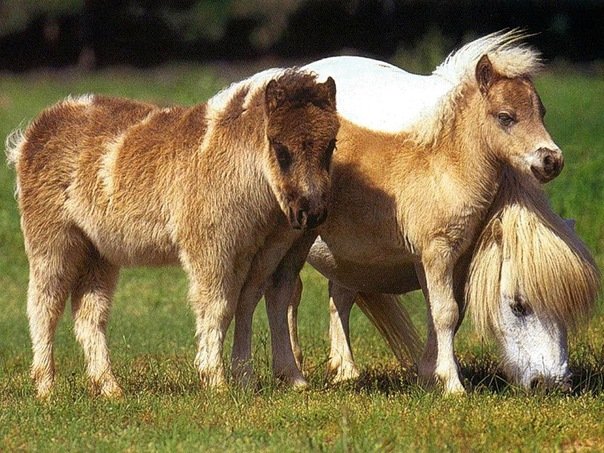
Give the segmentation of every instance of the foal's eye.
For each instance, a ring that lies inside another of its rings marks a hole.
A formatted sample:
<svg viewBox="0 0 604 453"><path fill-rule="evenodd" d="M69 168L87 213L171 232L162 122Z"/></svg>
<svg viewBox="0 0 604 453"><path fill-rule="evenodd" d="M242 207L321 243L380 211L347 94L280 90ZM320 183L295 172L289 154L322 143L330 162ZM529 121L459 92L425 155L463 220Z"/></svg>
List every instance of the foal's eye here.
<svg viewBox="0 0 604 453"><path fill-rule="evenodd" d="M290 166L292 162L292 157L287 147L280 143L273 143L273 148L274 148L277 160L282 171L286 171Z"/></svg>
<svg viewBox="0 0 604 453"><path fill-rule="evenodd" d="M323 159L323 164L326 169L329 169L333 153L336 147L336 139L332 139L328 144L328 145L325 151Z"/></svg>
<svg viewBox="0 0 604 453"><path fill-rule="evenodd" d="M525 303L522 297L516 296L513 301L510 305L510 308L513 314L518 317L522 317L527 315L531 313L530 307Z"/></svg>
<svg viewBox="0 0 604 453"><path fill-rule="evenodd" d="M501 112L497 114L497 118L499 122L502 126L507 127L511 126L516 121L514 117L510 114L506 112Z"/></svg>

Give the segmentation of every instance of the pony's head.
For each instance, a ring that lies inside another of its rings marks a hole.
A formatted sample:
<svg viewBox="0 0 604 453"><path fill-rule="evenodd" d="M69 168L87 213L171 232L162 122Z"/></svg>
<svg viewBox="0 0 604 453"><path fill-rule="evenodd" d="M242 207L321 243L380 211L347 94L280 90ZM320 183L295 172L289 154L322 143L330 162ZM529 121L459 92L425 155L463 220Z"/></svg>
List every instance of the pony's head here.
<svg viewBox="0 0 604 453"><path fill-rule="evenodd" d="M484 110L481 114L484 118L482 136L487 147L499 161L507 163L525 175L529 175L543 184L558 176L564 165L562 152L553 141L545 127L543 120L546 111L534 86L528 75L506 76L496 70L487 53L479 59L475 69L475 75Z"/></svg>
<svg viewBox="0 0 604 453"><path fill-rule="evenodd" d="M523 186L506 177L496 201L494 213L481 234L473 255L466 287L466 301L478 331L493 333L504 355L504 369L511 380L528 388L538 384L548 387L559 385L567 386L570 375L568 365L567 331L590 313L599 289L600 276L592 257L573 231L572 226L550 210L542 193L535 187Z"/></svg>
<svg viewBox="0 0 604 453"><path fill-rule="evenodd" d="M283 212L287 217L292 227L298 229L313 228L319 225L325 220L327 213L331 186L330 181L330 170L331 158L336 145L336 137L339 127L339 122L336 110L336 87L333 79L329 78L323 83L318 83L313 74L288 69L284 74L268 83L265 90L266 132L268 147L268 155L267 178Z"/></svg>
<svg viewBox="0 0 604 453"><path fill-rule="evenodd" d="M533 181L548 182L561 172L563 165L562 153L550 136L543 123L545 109L531 80L542 66L539 53L530 47L519 43L527 37L525 32L514 30L492 33L467 44L452 54L434 71L434 75L451 82L453 88L440 105L439 114L433 117L430 127L422 128L418 137L421 142L432 140L439 134L446 134L451 128L447 122L459 113L466 113L468 120L466 126L468 133L475 133L471 139L480 141L480 148L485 150L489 159L510 165Z"/></svg>

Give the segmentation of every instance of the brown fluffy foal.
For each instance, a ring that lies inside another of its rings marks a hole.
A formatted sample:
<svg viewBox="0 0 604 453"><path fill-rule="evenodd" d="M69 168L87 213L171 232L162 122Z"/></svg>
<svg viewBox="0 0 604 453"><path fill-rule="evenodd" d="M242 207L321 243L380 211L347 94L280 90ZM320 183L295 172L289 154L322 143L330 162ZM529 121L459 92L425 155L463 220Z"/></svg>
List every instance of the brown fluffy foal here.
<svg viewBox="0 0 604 453"><path fill-rule="evenodd" d="M97 391L108 397L122 394L111 369L105 334L111 302L120 266L181 264L190 279L190 300L196 316L198 347L196 363L202 382L212 387L225 382L222 358L223 339L252 268L269 275L304 231L321 223L325 219L330 188L329 167L339 125L335 105L335 84L332 78L319 84L313 75L298 70L266 70L217 94L208 103L189 107L160 108L151 104L122 99L93 96L70 98L43 111L24 131L16 131L7 140L8 161L16 166L18 202L30 272L27 309L33 346L32 375L40 397L48 396L54 382L53 336L67 298L71 297L76 337L84 349L89 377Z"/></svg>

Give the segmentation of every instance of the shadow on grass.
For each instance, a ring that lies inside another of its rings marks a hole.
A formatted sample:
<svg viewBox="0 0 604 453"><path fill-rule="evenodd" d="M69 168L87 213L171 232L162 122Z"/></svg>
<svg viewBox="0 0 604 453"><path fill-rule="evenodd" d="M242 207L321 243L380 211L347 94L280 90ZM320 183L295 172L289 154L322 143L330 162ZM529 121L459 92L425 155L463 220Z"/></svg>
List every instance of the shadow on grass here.
<svg viewBox="0 0 604 453"><path fill-rule="evenodd" d="M604 361L596 351L590 351L571 362L571 389L567 392L556 390L547 392L540 390L528 391L509 382L501 372L498 361L492 355L466 356L461 358L460 363L465 386L469 393L488 393L506 395L557 394L573 397L587 394L597 396L604 394ZM127 397L147 395L162 395L174 397L192 397L207 394L201 385L196 371L188 356L172 356L142 355L115 368L117 378ZM426 393L425 389L419 385L415 369L406 369L393 364L366 368L357 379L336 384L331 383L324 366L318 366L308 373L310 388L369 394L409 394ZM263 369L254 388L239 388L230 380L226 393L237 400L253 397L270 397L274 392L289 391L288 386L274 379L270 373ZM17 373L13 368L12 378L0 385L3 396L11 400L17 400L35 395L27 367L22 363ZM65 375L59 371L57 378L58 394L73 400L92 395L84 372L73 372Z"/></svg>
<svg viewBox="0 0 604 453"><path fill-rule="evenodd" d="M573 397L588 394L595 396L604 395L604 359L596 360L583 360L579 363L571 363L571 370L572 374L570 390L566 391L559 389L545 390L541 388L527 390L510 382L502 372L498 362L494 357L486 356L465 358L461 363L461 372L466 389L471 393L488 393L506 395L559 394ZM385 394L410 393L426 391L418 383L416 370L404 369L394 366L391 367L376 367L363 370L358 378L354 380L337 384L329 384L327 378L324 383L328 387L347 389L361 393L374 393Z"/></svg>

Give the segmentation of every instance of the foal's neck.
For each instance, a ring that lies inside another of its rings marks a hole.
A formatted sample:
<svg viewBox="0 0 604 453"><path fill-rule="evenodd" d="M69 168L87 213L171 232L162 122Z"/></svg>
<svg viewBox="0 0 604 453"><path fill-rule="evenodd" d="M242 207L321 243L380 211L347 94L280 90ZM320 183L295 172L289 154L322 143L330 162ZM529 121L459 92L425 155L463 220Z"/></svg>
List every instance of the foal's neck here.
<svg viewBox="0 0 604 453"><path fill-rule="evenodd" d="M440 141L438 145L439 151L447 156L451 164L451 171L473 195L477 203L485 210L489 208L493 201L501 183L501 162L494 157L481 135L479 124L483 119L479 117L476 107L471 107L471 100L466 109L461 109L451 121L445 132L441 134Z"/></svg>

